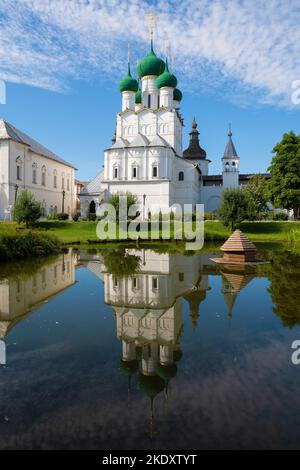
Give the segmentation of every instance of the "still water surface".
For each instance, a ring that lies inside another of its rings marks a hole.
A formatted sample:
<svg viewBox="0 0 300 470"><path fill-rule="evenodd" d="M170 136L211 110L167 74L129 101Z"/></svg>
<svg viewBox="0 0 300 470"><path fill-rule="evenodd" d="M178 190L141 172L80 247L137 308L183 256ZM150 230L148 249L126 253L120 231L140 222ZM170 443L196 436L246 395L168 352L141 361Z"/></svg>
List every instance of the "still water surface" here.
<svg viewBox="0 0 300 470"><path fill-rule="evenodd" d="M260 255L271 262L252 269L217 265L210 260L213 252L197 254L160 253L148 250L72 251L51 260L28 263L18 267L2 265L0 283L0 436L0 449L138 449L300 448L300 366L291 364L292 342L300 338L300 257L279 245L275 247L262 246Z"/></svg>

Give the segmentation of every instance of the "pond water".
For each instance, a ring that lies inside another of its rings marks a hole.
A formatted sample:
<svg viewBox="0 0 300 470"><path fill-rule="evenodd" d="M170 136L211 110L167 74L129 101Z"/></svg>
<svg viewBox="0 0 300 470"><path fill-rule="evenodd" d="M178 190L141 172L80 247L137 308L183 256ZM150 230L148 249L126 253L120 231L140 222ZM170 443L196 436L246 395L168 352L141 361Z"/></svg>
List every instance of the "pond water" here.
<svg viewBox="0 0 300 470"><path fill-rule="evenodd" d="M300 448L300 366L292 363L292 343L300 338L300 257L282 246L265 246L260 247L260 256L271 263L248 268L217 265L210 259L216 253L212 247L199 254L160 253L150 250L131 249L71 251L55 259L1 267L0 298L0 449L145 449Z"/></svg>

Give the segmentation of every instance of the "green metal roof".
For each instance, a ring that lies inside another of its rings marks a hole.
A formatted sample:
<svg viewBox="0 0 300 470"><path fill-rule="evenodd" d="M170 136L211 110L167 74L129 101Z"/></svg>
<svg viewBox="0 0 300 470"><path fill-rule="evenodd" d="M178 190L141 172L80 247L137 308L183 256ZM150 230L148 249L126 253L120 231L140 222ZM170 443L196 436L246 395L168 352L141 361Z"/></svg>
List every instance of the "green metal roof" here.
<svg viewBox="0 0 300 470"><path fill-rule="evenodd" d="M170 87L175 88L177 84L177 80L175 76L175 75L170 72L168 67L168 63L167 59L166 59L164 71L156 80L156 84L158 88L166 87Z"/></svg>
<svg viewBox="0 0 300 470"><path fill-rule="evenodd" d="M120 92L129 91L137 92L138 90L138 84L137 80L132 77L130 69L130 63L128 63L128 74L121 80L119 84L119 88Z"/></svg>
<svg viewBox="0 0 300 470"><path fill-rule="evenodd" d="M138 76L141 78L145 76L150 75L158 76L162 74L164 69L165 65L164 61L158 57L156 55L153 49L153 43L151 40L151 49L149 53L146 57L142 59L138 65L137 70Z"/></svg>

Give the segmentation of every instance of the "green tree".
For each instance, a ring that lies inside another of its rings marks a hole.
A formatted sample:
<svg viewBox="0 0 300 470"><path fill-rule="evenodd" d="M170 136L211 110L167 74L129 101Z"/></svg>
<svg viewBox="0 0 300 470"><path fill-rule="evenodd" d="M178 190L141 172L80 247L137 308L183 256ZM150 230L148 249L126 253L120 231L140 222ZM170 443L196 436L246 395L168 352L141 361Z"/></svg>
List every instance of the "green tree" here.
<svg viewBox="0 0 300 470"><path fill-rule="evenodd" d="M272 202L276 207L280 207L289 210L293 209L295 219L300 221L300 136L297 136L293 131L284 135L281 141L274 147L273 152L275 154L268 170L270 171L271 177L268 183L268 194Z"/></svg>
<svg viewBox="0 0 300 470"><path fill-rule="evenodd" d="M27 227L32 227L35 223L42 215L42 208L40 202L36 201L32 193L26 189L21 191L15 203L13 211L13 216L14 220L18 223L25 223Z"/></svg>
<svg viewBox="0 0 300 470"><path fill-rule="evenodd" d="M103 260L107 270L109 273L117 277L130 277L136 274L140 269L141 258L137 255L129 254L125 248L118 248L118 249L103 251Z"/></svg>
<svg viewBox="0 0 300 470"><path fill-rule="evenodd" d="M128 212L130 207L133 205L138 203L138 200L136 196L129 192L125 192L127 193L117 193L113 194L109 197L108 202L110 204L115 208L117 219L119 219L120 207L120 197L122 196L126 196L127 198L127 216L128 216ZM127 217L130 218L134 218L136 217Z"/></svg>
<svg viewBox="0 0 300 470"><path fill-rule="evenodd" d="M267 201L268 203L267 194L267 184L265 179L263 175L259 174L252 176L249 181L245 189L246 192L249 199L252 200L254 208L255 208L256 216L255 218L258 219L261 217L262 213L267 210Z"/></svg>
<svg viewBox="0 0 300 470"><path fill-rule="evenodd" d="M289 251L283 251L273 250L270 257L272 264L269 270L268 276L271 283L268 289L271 295L273 304L273 311L281 320L284 326L291 328L297 325L300 325L300 294L299 283L300 261L300 256Z"/></svg>
<svg viewBox="0 0 300 470"><path fill-rule="evenodd" d="M223 192L221 204L219 210L219 215L220 219L225 226L231 227L231 230L234 230L239 223L246 219L251 220L255 217L255 213L256 213L254 205L253 200L249 198L248 193L243 189L235 188L227 189Z"/></svg>

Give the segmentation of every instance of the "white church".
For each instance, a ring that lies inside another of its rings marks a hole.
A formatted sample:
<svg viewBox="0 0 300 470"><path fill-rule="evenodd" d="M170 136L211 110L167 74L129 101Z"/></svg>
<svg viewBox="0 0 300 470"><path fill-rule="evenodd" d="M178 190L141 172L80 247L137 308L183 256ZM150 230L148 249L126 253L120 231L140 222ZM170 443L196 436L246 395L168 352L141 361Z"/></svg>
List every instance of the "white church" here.
<svg viewBox="0 0 300 470"><path fill-rule="evenodd" d="M127 75L121 80L119 87L122 97L122 110L117 114L115 134L111 146L104 151L104 167L95 178L87 184L80 194L81 210L82 215L98 211L101 203L107 200L111 194L128 192L136 195L142 217L146 218L149 211L156 212L154 207L169 208L175 204L195 204L200 203L204 204L205 212L218 210L223 189L238 187L246 183L252 175L240 175L239 170L239 157L232 140L232 133L229 129L228 140L221 163L222 167L222 175L209 175L209 160L200 145L196 121L193 119L189 145L185 151L182 147L183 119L179 109L183 94L177 87L177 79L169 69L168 60L163 60L155 55L152 38L150 52L138 63L137 72L141 84L132 76L129 61Z"/></svg>

